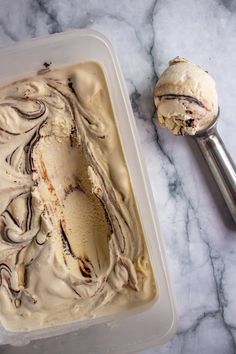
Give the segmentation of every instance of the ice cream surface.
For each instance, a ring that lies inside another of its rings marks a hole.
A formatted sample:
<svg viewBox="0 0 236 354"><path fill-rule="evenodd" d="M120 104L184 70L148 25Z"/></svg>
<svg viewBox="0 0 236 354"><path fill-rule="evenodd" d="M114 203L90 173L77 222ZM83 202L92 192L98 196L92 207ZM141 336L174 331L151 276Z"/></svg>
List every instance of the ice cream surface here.
<svg viewBox="0 0 236 354"><path fill-rule="evenodd" d="M168 67L163 73L155 86L154 95L155 104L157 108L157 118L162 127L167 127L173 134L180 135L193 135L205 129L213 123L218 113L218 99L214 81L210 75L199 66L179 57L177 57L170 62Z"/></svg>
<svg viewBox="0 0 236 354"><path fill-rule="evenodd" d="M119 312L150 302L156 295L157 290L129 177L115 121L103 70L97 63L89 62L41 73L33 77L15 82L0 88L0 294L0 320L7 329L17 331L30 330L77 320L98 317Z"/></svg>

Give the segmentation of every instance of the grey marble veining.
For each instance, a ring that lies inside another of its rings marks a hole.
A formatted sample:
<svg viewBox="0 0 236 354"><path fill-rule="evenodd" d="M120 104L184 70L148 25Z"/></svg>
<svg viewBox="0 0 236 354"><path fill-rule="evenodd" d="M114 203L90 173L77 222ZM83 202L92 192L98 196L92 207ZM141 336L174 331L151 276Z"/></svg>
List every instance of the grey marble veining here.
<svg viewBox="0 0 236 354"><path fill-rule="evenodd" d="M236 4L234 0L156 0L119 0L90 0L86 1L78 0L0 0L0 45L4 46L28 38L63 31L74 28L90 28L100 31L110 39L120 60L135 115L144 154L155 199L162 232L165 240L168 262L174 289L179 317L179 324L176 336L163 347L149 350L147 354L232 354L236 352L236 228L231 219L208 170L192 139L171 136L168 132L156 126L154 122L153 87L158 77L167 64L168 60L177 55L181 55L202 65L213 75L216 81L220 99L221 113L219 129L228 149L236 161L236 99ZM68 353L73 354L77 352L77 344L59 340L56 347L50 349L43 342L34 346L30 352L27 348L0 347L1 354L26 353Z"/></svg>

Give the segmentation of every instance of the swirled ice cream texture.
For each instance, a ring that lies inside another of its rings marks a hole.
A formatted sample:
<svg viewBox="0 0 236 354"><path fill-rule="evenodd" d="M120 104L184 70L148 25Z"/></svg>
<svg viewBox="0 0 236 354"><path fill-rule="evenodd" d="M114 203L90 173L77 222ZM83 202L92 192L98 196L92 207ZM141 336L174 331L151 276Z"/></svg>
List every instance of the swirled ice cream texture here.
<svg viewBox="0 0 236 354"><path fill-rule="evenodd" d="M7 329L20 331L32 329L119 312L128 308L139 306L152 300L156 294L156 287L131 186L114 119L106 83L100 66L95 63L85 63L57 70L52 70L45 74L13 83L0 89L0 296L0 320Z"/></svg>

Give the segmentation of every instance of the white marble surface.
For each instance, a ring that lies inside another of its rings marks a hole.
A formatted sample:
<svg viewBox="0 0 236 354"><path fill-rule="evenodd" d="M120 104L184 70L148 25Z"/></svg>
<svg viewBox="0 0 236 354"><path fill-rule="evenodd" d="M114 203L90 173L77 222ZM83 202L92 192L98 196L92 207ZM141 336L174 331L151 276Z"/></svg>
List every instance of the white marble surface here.
<svg viewBox="0 0 236 354"><path fill-rule="evenodd" d="M153 86L158 76L173 56L180 55L203 65L215 78L220 98L221 113L219 129L229 151L236 161L236 99L236 2L232 0L156 0L93 0L14 0L0 0L0 45L4 46L26 38L62 31L73 28L92 28L105 34L111 41L121 62L133 107L158 211L161 228L165 241L170 271L176 298L179 320L179 324L176 336L163 347L150 350L147 354L214 354L232 354L236 352L236 229L227 212L226 208L202 159L192 141L185 138L171 136L167 131L155 127L153 122L154 110L152 95ZM59 354L67 352L71 354L77 353L77 343L70 347L65 340L58 342L58 346L50 349L42 342L30 348L0 347L1 354L26 353L34 354L42 353Z"/></svg>

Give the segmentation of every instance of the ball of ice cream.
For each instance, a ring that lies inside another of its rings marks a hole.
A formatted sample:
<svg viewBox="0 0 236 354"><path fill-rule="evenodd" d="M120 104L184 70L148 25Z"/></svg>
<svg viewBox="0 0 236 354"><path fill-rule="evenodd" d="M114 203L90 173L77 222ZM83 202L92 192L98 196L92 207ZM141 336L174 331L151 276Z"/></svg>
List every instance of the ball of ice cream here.
<svg viewBox="0 0 236 354"><path fill-rule="evenodd" d="M164 71L156 85L154 93L155 97L155 104L157 108L157 117L161 125L170 129L175 135L193 135L211 125L218 113L218 103L217 94L214 81L210 75L200 67L180 57L177 57L169 62L169 67Z"/></svg>

